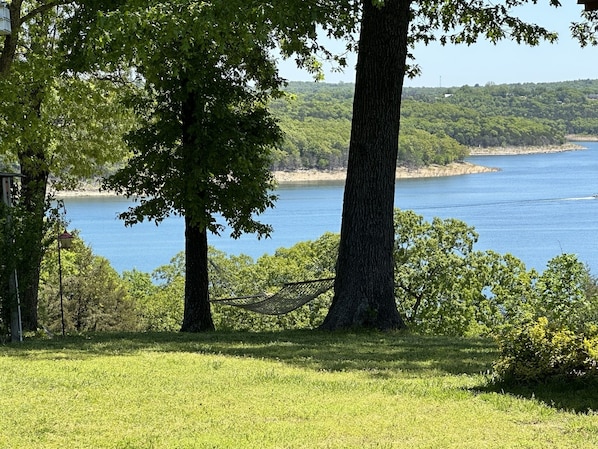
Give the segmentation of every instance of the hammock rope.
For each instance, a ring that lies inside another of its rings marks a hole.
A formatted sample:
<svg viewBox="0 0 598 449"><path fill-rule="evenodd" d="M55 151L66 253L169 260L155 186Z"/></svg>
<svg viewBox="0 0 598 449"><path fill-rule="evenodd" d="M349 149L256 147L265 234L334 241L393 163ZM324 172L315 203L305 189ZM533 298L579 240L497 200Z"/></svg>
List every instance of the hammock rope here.
<svg viewBox="0 0 598 449"><path fill-rule="evenodd" d="M288 313L306 304L332 288L334 284L334 278L328 278L290 283L285 283L279 291L271 295L264 294L229 298L224 298L211 300L212 303L220 304L238 307L258 313L270 315L280 315Z"/></svg>

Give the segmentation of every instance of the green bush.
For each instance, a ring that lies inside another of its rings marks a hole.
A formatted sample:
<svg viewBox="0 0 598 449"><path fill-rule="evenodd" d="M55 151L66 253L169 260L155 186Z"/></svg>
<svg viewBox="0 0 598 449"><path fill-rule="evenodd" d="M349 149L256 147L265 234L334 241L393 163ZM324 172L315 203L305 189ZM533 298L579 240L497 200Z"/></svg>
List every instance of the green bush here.
<svg viewBox="0 0 598 449"><path fill-rule="evenodd" d="M106 259L96 255L74 232L75 237L70 248L61 250L62 286L62 302L60 298L58 253L53 246L46 251L41 266L38 313L40 324L52 332L58 333L61 329L64 315L64 323L66 332L113 331L135 330L138 320L132 299L127 290L127 285Z"/></svg>
<svg viewBox="0 0 598 449"><path fill-rule="evenodd" d="M536 382L554 377L596 374L598 355L598 296L596 292L596 279L590 275L589 271L574 255L562 254L549 261L547 268L534 286L535 292L534 299L526 313L508 323L499 333L500 358L495 365L495 372L499 379L506 381Z"/></svg>
<svg viewBox="0 0 598 449"><path fill-rule="evenodd" d="M591 335L577 334L570 330L552 326L547 317L541 317L536 320L525 324L522 328L513 329L505 334L499 342L501 356L494 366L495 372L501 380L508 382L536 382L545 380L552 377L562 377L595 374L598 360L598 328L594 327Z"/></svg>

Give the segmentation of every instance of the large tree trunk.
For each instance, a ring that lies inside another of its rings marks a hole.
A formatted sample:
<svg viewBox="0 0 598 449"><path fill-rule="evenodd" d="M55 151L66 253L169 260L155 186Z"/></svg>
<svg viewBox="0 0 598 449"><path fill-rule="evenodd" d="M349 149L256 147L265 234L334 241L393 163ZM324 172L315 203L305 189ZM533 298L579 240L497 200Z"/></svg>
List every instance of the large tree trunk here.
<svg viewBox="0 0 598 449"><path fill-rule="evenodd" d="M397 159L401 96L406 60L410 0L386 0L382 8L372 5L372 0L364 0L356 78L348 168L345 188L340 243L333 302L321 328L333 330L341 328L362 327L387 330L405 327L396 306L394 294L393 252L394 240L393 218L396 164Z"/></svg>
<svg viewBox="0 0 598 449"><path fill-rule="evenodd" d="M193 224L190 219L185 217L185 251L186 267L185 288L184 315L181 332L197 332L214 330L214 326L211 315L208 288L208 250L207 233L206 229Z"/></svg>

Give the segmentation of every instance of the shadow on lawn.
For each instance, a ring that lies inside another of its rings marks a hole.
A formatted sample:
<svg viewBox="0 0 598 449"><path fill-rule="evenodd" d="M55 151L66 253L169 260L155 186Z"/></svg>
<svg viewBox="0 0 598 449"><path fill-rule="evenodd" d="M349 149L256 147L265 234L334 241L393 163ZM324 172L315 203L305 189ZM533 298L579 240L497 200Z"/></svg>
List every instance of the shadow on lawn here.
<svg viewBox="0 0 598 449"><path fill-rule="evenodd" d="M533 384L523 384L519 385L511 383L501 383L491 384L482 388L476 388L474 392L481 393L486 393L493 392L503 394L507 394L531 400L538 401L546 405L559 410L580 413L596 413L598 410L598 377L594 376L587 377L567 378L552 379Z"/></svg>
<svg viewBox="0 0 598 449"><path fill-rule="evenodd" d="M84 360L93 357L127 356L147 352L192 353L272 360L301 368L326 371L365 371L378 378L399 373L401 377L429 377L441 374L456 375L472 375L489 372L498 355L496 347L490 340L482 339L420 336L399 332L330 332L304 330L279 332L215 332L195 334L171 333L103 333L46 340L30 339L21 344L0 346L0 356L34 359L57 359ZM470 389L474 393L493 393L506 394L538 401L556 409L584 413L598 411L598 379L577 378L532 385L491 384Z"/></svg>
<svg viewBox="0 0 598 449"><path fill-rule="evenodd" d="M146 351L171 352L189 352L275 360L302 368L330 371L340 371L365 370L375 372L380 376L380 371L398 371L416 376L433 371L451 374L477 374L489 370L496 355L496 348L490 340L416 336L398 332L385 333L375 332L331 332L303 330L297 331L252 333L234 332L217 332L194 334L170 333L107 333L42 340L29 340L20 345L0 346L0 354L29 358L58 358L81 359L96 356L125 355Z"/></svg>

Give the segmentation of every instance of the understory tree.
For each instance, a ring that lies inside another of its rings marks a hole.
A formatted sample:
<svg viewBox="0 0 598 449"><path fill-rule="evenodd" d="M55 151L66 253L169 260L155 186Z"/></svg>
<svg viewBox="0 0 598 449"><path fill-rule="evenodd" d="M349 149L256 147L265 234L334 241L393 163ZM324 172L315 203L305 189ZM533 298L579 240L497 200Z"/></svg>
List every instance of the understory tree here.
<svg viewBox="0 0 598 449"><path fill-rule="evenodd" d="M136 199L138 203L120 216L129 225L148 219L158 223L170 214L178 214L185 217L185 286L182 331L196 332L213 329L208 290L208 232L221 233L228 224L233 238L247 232L267 237L272 227L257 221L256 217L274 204L274 180L270 171L271 149L283 138L280 129L266 107L269 99L279 95L283 81L279 76L271 52L279 42L284 55L298 54L301 62L309 65L316 38L315 22L341 15L345 8L333 8L333 2L324 2L317 8L314 2L288 1L276 6L257 1L221 0L207 3L185 0L154 2L132 0L127 2L105 2L100 12L92 2L79 9L71 17L78 30L70 36L72 43L71 60L75 69L114 71L118 67L130 67L137 76L138 91L130 100L140 119L140 126L128 136L128 144L133 154L125 166L104 182L104 187Z"/></svg>
<svg viewBox="0 0 598 449"><path fill-rule="evenodd" d="M14 223L13 253L18 274L23 330L34 331L38 328L37 310L40 267L44 248L43 239L45 234L48 186L57 189L75 186L79 179L100 174L105 165L123 159L122 133L131 125L130 116L115 99L119 93L110 82L91 77L75 77L61 65L65 57L58 47L63 33L64 18L75 1L12 0L9 4L12 34L0 37L0 162L0 171L19 172L21 183L19 195L15 197L19 221Z"/></svg>

